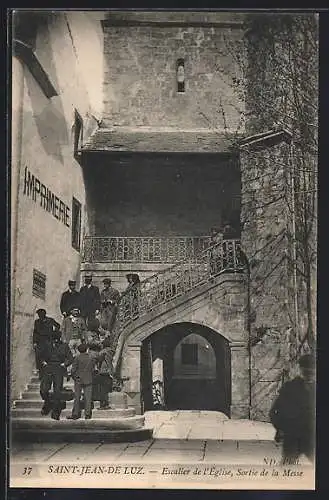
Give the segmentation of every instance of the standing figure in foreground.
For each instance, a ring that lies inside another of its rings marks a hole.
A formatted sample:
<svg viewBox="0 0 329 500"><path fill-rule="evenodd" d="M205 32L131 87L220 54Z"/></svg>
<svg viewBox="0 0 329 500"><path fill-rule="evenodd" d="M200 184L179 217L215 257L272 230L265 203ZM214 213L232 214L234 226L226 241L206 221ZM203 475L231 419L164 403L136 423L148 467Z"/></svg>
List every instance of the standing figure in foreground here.
<svg viewBox="0 0 329 500"><path fill-rule="evenodd" d="M312 355L306 354L299 359L300 375L283 385L279 394L270 411L270 419L277 432L276 439L282 441L282 464L294 464L302 454L312 461L314 460L315 437L315 360Z"/></svg>
<svg viewBox="0 0 329 500"><path fill-rule="evenodd" d="M84 283L80 290L80 301L81 315L84 319L88 327L88 321L95 318L95 316L99 313L101 304L100 294L99 290L97 286L92 285L92 275L87 275L89 276L85 276Z"/></svg>
<svg viewBox="0 0 329 500"><path fill-rule="evenodd" d="M61 341L61 332L57 330L53 332L50 340L42 346L40 353L41 375L40 394L44 402L41 412L42 415L47 415L51 409L51 418L59 421L62 408L61 392L63 388L63 379L67 374L67 367L71 365L73 361L73 356L69 347L67 344ZM49 392L53 386L53 397L51 402Z"/></svg>
<svg viewBox="0 0 329 500"><path fill-rule="evenodd" d="M82 391L84 395L84 405L85 419L91 419L92 413L92 396L93 382L96 366L96 358L93 353L89 353L88 345L84 343L78 346L78 354L74 359L71 371L71 375L74 381L74 391L75 395L72 415L66 418L74 420L81 418L80 402Z"/></svg>
<svg viewBox="0 0 329 500"><path fill-rule="evenodd" d="M40 372L40 350L42 349L43 345L51 340L52 335L54 331L60 329L60 325L52 318L47 316L45 309L37 309L38 320L37 318L34 323L33 338L33 346L35 351L35 355L36 369ZM39 372L39 378L40 374Z"/></svg>
<svg viewBox="0 0 329 500"><path fill-rule="evenodd" d="M100 323L102 328L110 332L113 330L114 325L116 317L120 295L119 291L111 286L111 279L106 278L103 280L104 288L100 293L101 301L101 316Z"/></svg>

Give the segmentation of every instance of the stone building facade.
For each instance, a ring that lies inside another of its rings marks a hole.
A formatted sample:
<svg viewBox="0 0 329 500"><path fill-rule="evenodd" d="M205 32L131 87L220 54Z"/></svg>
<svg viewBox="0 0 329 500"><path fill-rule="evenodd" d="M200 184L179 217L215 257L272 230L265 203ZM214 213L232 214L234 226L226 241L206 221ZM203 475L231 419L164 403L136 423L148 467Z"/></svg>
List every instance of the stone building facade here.
<svg viewBox="0 0 329 500"><path fill-rule="evenodd" d="M314 13L301 15L253 16L246 20L246 43L249 64L246 73L246 107L248 111L246 118L246 135L252 138L246 144L242 140L240 154L241 182L242 186L241 199L242 245L249 259L250 271L250 333L253 340L252 352L252 417L265 419L271 403L284 379L295 374L298 356L314 348L316 318L314 304L316 300L316 228L317 140L316 136L318 71L317 64L317 17Z"/></svg>
<svg viewBox="0 0 329 500"><path fill-rule="evenodd" d="M233 224L239 238L239 210L240 178L237 154L232 145L243 129L243 103L233 91L231 77L239 72L230 53L230 43L238 44L242 35L241 15L220 13L158 13L110 12L104 21L104 106L101 126L81 149L94 235L100 239L106 234L136 242L140 237L153 243L208 238L212 227L219 227L227 221ZM92 271L99 284L104 276L110 276L121 292L125 286L125 272L138 272L142 280L142 296L148 294L147 284L159 291L152 312L140 305L139 318L120 330L114 361L124 379L123 389L138 412L153 408L157 397L160 408L210 408L220 410L235 418L248 417L250 410L250 377L245 279L243 275L193 288L185 288L183 295L176 294L170 301L158 299L166 285L186 271L178 263L173 272L168 269L174 264L167 261L159 262L150 254L144 259L144 255L122 262L92 262L85 257L83 273ZM205 373L202 363L205 351L214 349L215 373ZM195 359L183 360L183 351L195 353ZM191 280L197 269L189 269ZM213 398L214 387L221 396Z"/></svg>
<svg viewBox="0 0 329 500"><path fill-rule="evenodd" d="M95 119L101 113L102 35L99 17L79 12L23 13L18 11L13 14L12 101L12 163L11 174L12 196L11 213L12 243L11 266L11 396L16 399L29 380L34 364L32 345L32 333L36 310L44 307L49 315L60 321L59 300L60 294L67 286L68 279L78 279L80 271L80 252L84 231L88 231L85 206L86 199L83 174L76 151L82 134L85 139L97 126Z"/></svg>
<svg viewBox="0 0 329 500"><path fill-rule="evenodd" d="M101 287L103 278L111 277L115 287L124 292L127 273L138 273L142 281L139 317L120 318L114 361L130 403L140 412L153 408L157 400L163 409L218 409L233 418L268 419L268 409L281 384L284 370L290 361L292 296L289 290L292 272L285 257L290 251L288 232L290 221L286 206L276 192L287 187L287 166L290 160L290 135L283 134L278 142L254 149L245 138L267 131L249 118L253 103L247 88L254 85L250 73L247 87L243 68L250 57L245 49L245 14L230 12L174 12L111 11L97 14L73 12L52 14L36 28L34 51L47 77L48 98L18 53L12 62L15 79L13 119L13 229L13 278L12 366L22 366L21 370L12 369L12 391L15 397L28 379L33 363L30 336L35 310L42 305L58 320L58 298L68 279L74 277L81 281L87 272L93 274L95 283ZM211 280L201 256L212 227L219 227L228 221L235 229L229 247L235 265ZM72 220L73 198L80 203L80 246L72 244ZM39 299L33 295L33 268L46 278L46 296ZM240 238L247 261L243 268L235 264ZM31 175L40 184L35 199L30 195ZM151 307L146 301L155 291L157 299ZM263 116L269 131L277 125ZM51 205L51 194L58 198L58 209ZM77 133L83 123L83 137Z"/></svg>

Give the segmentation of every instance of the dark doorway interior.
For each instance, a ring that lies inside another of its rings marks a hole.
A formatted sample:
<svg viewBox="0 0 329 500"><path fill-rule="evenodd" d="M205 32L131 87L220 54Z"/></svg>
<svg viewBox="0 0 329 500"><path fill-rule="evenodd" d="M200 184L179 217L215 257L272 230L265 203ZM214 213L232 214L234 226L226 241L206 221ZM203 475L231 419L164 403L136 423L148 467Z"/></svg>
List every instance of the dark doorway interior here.
<svg viewBox="0 0 329 500"><path fill-rule="evenodd" d="M231 397L230 349L226 339L207 327L190 323L178 323L180 324L169 325L155 333L143 342L142 353L142 368L141 372L142 394L145 411L155 409L155 402L152 396L152 362L153 364L153 382L154 380L154 360L159 356L163 361L163 408L170 410L214 410L221 411L229 416Z"/></svg>

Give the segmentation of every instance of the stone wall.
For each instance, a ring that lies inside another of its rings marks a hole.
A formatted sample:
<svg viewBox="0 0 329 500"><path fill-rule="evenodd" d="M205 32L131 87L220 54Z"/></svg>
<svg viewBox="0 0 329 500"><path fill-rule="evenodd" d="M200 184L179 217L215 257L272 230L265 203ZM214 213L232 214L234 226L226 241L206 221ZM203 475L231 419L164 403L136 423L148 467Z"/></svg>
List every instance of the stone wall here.
<svg viewBox="0 0 329 500"><path fill-rule="evenodd" d="M312 320L310 313L307 319L307 308L311 310L315 300L316 278L310 278L311 286L307 287L307 274L315 275L316 259L314 251L316 243L316 218L315 195L317 151L316 126L318 58L317 53L317 16L312 13L294 15L281 13L273 16L254 14L248 15L248 65L246 95L247 101L246 131L248 135L284 130L291 134L292 141L266 147L262 150L245 148L241 156L242 204L242 244L249 260L251 276L250 289L251 316L253 405L255 418L268 419L268 410L284 378L295 375L296 359L299 355L300 342ZM310 304L307 304L307 290L311 291ZM307 259L313 252L313 260L309 266ZM308 232L308 242L303 236Z"/></svg>
<svg viewBox="0 0 329 500"><path fill-rule="evenodd" d="M288 261L289 244L288 237L289 213L285 202L289 188L287 175L289 146L285 143L260 151L245 151L241 156L242 196L242 211L241 215L243 227L241 236L242 246L248 258L250 269L250 317L252 381L252 418L267 421L269 408L281 384L284 371L289 364L289 344L291 339L287 336L293 321L293 305L291 271Z"/></svg>
<svg viewBox="0 0 329 500"><path fill-rule="evenodd" d="M230 129L240 128L241 109L243 105L232 91L232 77L239 78L239 68L231 56L231 44L239 44L242 33L240 24L226 15L199 14L193 26L193 18L187 13L182 13L180 19L176 18L176 22L168 24L168 17L166 13L157 13L149 24L145 21L139 24L143 19L142 13L133 19L133 24L124 22L128 17L118 13L106 24L104 28L104 57L105 61L104 84L104 108L103 121L105 126L153 127L175 127L181 129L209 128ZM177 92L176 71L177 60L184 59L185 73L185 93ZM225 121L223 117L223 109L225 113Z"/></svg>

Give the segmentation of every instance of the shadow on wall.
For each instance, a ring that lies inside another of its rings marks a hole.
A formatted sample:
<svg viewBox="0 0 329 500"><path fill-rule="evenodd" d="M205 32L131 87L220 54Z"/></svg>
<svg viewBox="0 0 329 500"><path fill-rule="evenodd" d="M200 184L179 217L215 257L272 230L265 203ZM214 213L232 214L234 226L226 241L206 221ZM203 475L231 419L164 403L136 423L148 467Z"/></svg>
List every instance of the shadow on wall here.
<svg viewBox="0 0 329 500"><path fill-rule="evenodd" d="M260 342L252 348L252 384L251 388L252 394L252 419L269 422L269 412L273 402L277 395L282 383L282 376L285 362L284 351L280 343L270 342L268 337L265 342Z"/></svg>
<svg viewBox="0 0 329 500"><path fill-rule="evenodd" d="M32 112L33 119L36 125L41 142L47 155L55 157L63 164L64 160L62 150L62 146L69 144L70 136L65 118L63 105L61 96L56 96L50 99L44 95L32 75L28 73L26 78L26 82L29 96L31 100ZM48 67L52 69L50 77L53 84L58 92L60 88L57 77L51 46L48 26L42 26L45 31L44 36L50 43L44 43L43 49L44 57L49 63Z"/></svg>

